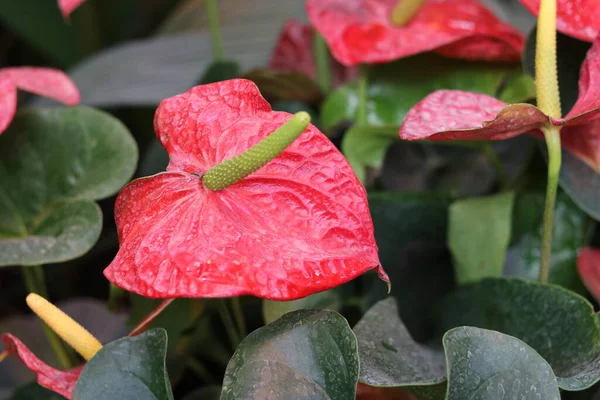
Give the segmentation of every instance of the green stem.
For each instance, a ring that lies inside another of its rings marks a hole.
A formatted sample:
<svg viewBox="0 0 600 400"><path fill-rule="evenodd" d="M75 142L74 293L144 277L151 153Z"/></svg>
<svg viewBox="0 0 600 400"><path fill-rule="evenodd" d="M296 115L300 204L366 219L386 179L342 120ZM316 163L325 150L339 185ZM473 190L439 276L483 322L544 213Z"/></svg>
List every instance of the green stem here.
<svg viewBox="0 0 600 400"><path fill-rule="evenodd" d="M232 348L235 350L241 341L234 322L229 309L225 300L226 299L218 299L218 306L222 321L228 334Z"/></svg>
<svg viewBox="0 0 600 400"><path fill-rule="evenodd" d="M44 274L42 266L23 266L22 270L25 286L30 293L35 293L47 299L48 297ZM46 337L62 369L69 369L73 367L71 360L65 348L63 343L56 334L43 321L42 323L43 329Z"/></svg>
<svg viewBox="0 0 600 400"><path fill-rule="evenodd" d="M323 93L327 94L331 91L332 85L332 74L330 61L330 57L326 42L320 34L315 32L314 39L314 44L313 48L316 66L317 81Z"/></svg>
<svg viewBox="0 0 600 400"><path fill-rule="evenodd" d="M206 10L208 18L212 46L213 56L216 61L220 61L223 60L224 54L219 17L219 14L217 0L206 0Z"/></svg>
<svg viewBox="0 0 600 400"><path fill-rule="evenodd" d="M555 204L561 163L561 151L560 128L553 126L542 128L544 133L547 145L548 153L548 174L546 196L543 221L544 221L541 251L541 260L539 274L539 281L547 284L549 276L552 247L553 225Z"/></svg>
<svg viewBox="0 0 600 400"><path fill-rule="evenodd" d="M231 301L238 330L241 338L246 337L247 333L246 325L244 316L243 311L241 306L241 302L239 297L232 297Z"/></svg>
<svg viewBox="0 0 600 400"><path fill-rule="evenodd" d="M501 183L502 188L505 189L509 186L510 183L508 175L503 165L498 156L489 143L490 142L482 142L482 149L488 159L492 165L496 170L499 179Z"/></svg>
<svg viewBox="0 0 600 400"><path fill-rule="evenodd" d="M359 125L366 125L367 121L367 111L368 89L368 66L362 63L359 68L358 89L358 107L356 117L356 123Z"/></svg>

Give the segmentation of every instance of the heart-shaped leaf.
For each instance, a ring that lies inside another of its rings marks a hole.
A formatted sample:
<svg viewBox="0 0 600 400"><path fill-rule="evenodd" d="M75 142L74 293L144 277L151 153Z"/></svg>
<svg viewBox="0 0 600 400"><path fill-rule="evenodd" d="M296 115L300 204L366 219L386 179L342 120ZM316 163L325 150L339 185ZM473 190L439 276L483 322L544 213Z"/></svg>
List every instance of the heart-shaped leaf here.
<svg viewBox="0 0 600 400"><path fill-rule="evenodd" d="M496 330L521 339L548 361L557 377L559 387L566 390L584 390L600 380L600 321L591 304L581 296L557 286L543 284L512 278L488 278L471 285L460 288L440 302L439 333L458 326L475 326L480 328Z"/></svg>
<svg viewBox="0 0 600 400"><path fill-rule="evenodd" d="M556 202L554 223L552 252L549 281L585 295L585 289L577 271L577 263L578 250L589 243L593 227L593 221L581 210L574 204L564 192L559 192ZM543 228L543 212L545 197L542 193L523 193L516 198L513 216L512 244L508 251L503 274L528 279L537 280L539 272L541 239Z"/></svg>
<svg viewBox="0 0 600 400"><path fill-rule="evenodd" d="M389 298L379 302L368 311L354 328L357 339L361 364L359 381L368 385L386 387L404 387L424 396L432 398L443 398L446 391L446 370L444 353L415 342L398 316L398 310L394 298Z"/></svg>
<svg viewBox="0 0 600 400"><path fill-rule="evenodd" d="M479 280L486 277L500 276L502 272L504 261L510 238L512 210L514 199L514 193L506 192L496 195L457 201L450 206L448 243L455 262L455 273L458 284L463 284Z"/></svg>
<svg viewBox="0 0 600 400"><path fill-rule="evenodd" d="M262 310L263 318L266 324L273 322L289 312L308 308L315 309L327 309L335 311L339 311L342 305L342 300L335 288L330 290L316 293L298 300L288 301L281 301L263 300L262 305Z"/></svg>
<svg viewBox="0 0 600 400"><path fill-rule="evenodd" d="M346 320L336 312L327 310L301 310L287 314L278 320L253 332L242 341L228 364L223 384L221 399L260 399L270 397L280 399L301 399L354 400L359 370L359 362L356 339Z"/></svg>
<svg viewBox="0 0 600 400"><path fill-rule="evenodd" d="M128 181L134 171L137 160L137 148L135 142L124 125L108 114L88 107L26 110L19 112L8 130L0 138L0 249L0 266L13 265L33 265L58 262L76 258L90 249L98 238L102 224L101 211L94 201L114 194Z"/></svg>
<svg viewBox="0 0 600 400"><path fill-rule="evenodd" d="M556 378L550 366L535 350L519 339L494 331L471 327L460 327L445 333L443 340L447 359L448 373L448 387L447 400L460 400L469 399L488 400L509 399L532 400L561 400Z"/></svg>
<svg viewBox="0 0 600 400"><path fill-rule="evenodd" d="M167 335L165 329L153 329L138 336L119 339L104 346L86 365L82 371L73 394L73 399L84 400L112 400L120 398L127 398L143 400L173 400L173 397L165 364L167 345Z"/></svg>
<svg viewBox="0 0 600 400"><path fill-rule="evenodd" d="M450 255L446 247L446 238L448 215L449 198L441 195L422 193L418 194L381 192L369 194L369 205L375 229L375 235L381 262L393 281L391 292L398 302L401 317L412 336L419 340L423 340L431 336L432 322L429 318L430 308L455 286ZM387 296L386 287L379 282L373 282L365 300L366 308Z"/></svg>

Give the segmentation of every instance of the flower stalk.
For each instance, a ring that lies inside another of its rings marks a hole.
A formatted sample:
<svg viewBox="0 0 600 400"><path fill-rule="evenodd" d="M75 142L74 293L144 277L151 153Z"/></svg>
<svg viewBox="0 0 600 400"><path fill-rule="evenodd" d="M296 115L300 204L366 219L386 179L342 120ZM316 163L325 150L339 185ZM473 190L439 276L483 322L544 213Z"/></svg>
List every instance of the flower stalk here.
<svg viewBox="0 0 600 400"><path fill-rule="evenodd" d="M310 115L306 112L302 111L297 113L289 120L269 135L244 152L230 159L224 161L216 165L206 172L202 179L202 181L206 188L212 191L217 191L222 190L240 181L268 163L276 157L282 152L307 128L311 120Z"/></svg>
<svg viewBox="0 0 600 400"><path fill-rule="evenodd" d="M224 53L219 16L217 0L206 0L206 10L208 19L211 38L211 42L213 55L215 61L222 61L224 57Z"/></svg>
<svg viewBox="0 0 600 400"><path fill-rule="evenodd" d="M556 38L556 0L541 0L538 21L535 66L535 80L538 108L547 115L553 118L561 118L561 110L557 69ZM546 127L542 128L548 149L548 174L545 207L544 212L544 224L541 248L541 258L539 274L539 281L546 284L549 278L552 244L554 212L561 162L561 151L560 128L549 123Z"/></svg>
<svg viewBox="0 0 600 400"><path fill-rule="evenodd" d="M89 360L102 348L102 344L90 333L61 310L42 297L34 293L27 295L26 301L31 310L39 317L60 337L82 356L84 359Z"/></svg>
<svg viewBox="0 0 600 400"><path fill-rule="evenodd" d="M323 37L317 32L314 33L314 43L313 48L315 59L317 78L318 83L322 91L326 94L330 92L332 87L332 80L331 61L327 45Z"/></svg>

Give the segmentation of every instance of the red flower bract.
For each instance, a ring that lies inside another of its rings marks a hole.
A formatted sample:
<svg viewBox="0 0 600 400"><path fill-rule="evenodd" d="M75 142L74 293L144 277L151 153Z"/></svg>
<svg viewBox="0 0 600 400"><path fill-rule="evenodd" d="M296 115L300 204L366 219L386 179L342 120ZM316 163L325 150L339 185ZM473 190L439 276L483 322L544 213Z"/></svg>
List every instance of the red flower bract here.
<svg viewBox="0 0 600 400"><path fill-rule="evenodd" d="M428 0L406 26L398 27L391 22L391 13L400 0L307 0L307 12L316 29L323 35L336 59L348 66L364 63L374 63L385 62L427 51L435 50L445 56L464 59L496 61L518 61L524 45L524 38L518 31L497 19L493 14L476 0Z"/></svg>
<svg viewBox="0 0 600 400"><path fill-rule="evenodd" d="M577 265L580 277L585 285L596 301L600 301L600 249L589 248L585 248L580 250L577 260Z"/></svg>
<svg viewBox="0 0 600 400"><path fill-rule="evenodd" d="M290 114L272 111L252 81L237 79L193 88L188 92L163 101L156 112L155 128L158 138L169 153L170 161L167 172L134 181L122 190L116 201L115 212L120 242L119 252L104 274L115 285L148 297L222 297L249 294L268 299L291 300L337 286L375 267L386 282L387 277L380 266L365 191L343 156L319 130L311 125L282 153L262 168L239 182L221 191L210 191L203 186L202 177L213 166L246 150L291 118Z"/></svg>
<svg viewBox="0 0 600 400"><path fill-rule="evenodd" d="M83 365L68 371L64 371L58 370L48 365L39 359L18 339L14 336L9 334L2 334L2 340L5 345L6 350L9 354L18 356L29 369L37 375L38 383L42 386L47 388L71 400L72 394L82 369Z"/></svg>
<svg viewBox="0 0 600 400"><path fill-rule="evenodd" d="M600 31L600 2L597 0L557 0L557 29L562 32L573 37L586 41L593 41ZM538 15L540 4L540 0L520 0L534 15Z"/></svg>
<svg viewBox="0 0 600 400"><path fill-rule="evenodd" d="M309 76L315 79L317 74L313 47L314 45L314 28L310 25L291 20L284 26L279 36L269 62L269 68L276 70L281 70L298 72ZM334 86L340 85L357 77L358 73L357 68L346 67L333 60L331 67L333 75Z"/></svg>
<svg viewBox="0 0 600 400"><path fill-rule="evenodd" d="M579 97L572 109L564 118L556 119L547 116L534 106L527 104L519 104L509 105L486 95L459 91L447 90L436 91L421 101L408 112L400 131L400 138L407 140L499 140L506 139L528 132L540 135L539 128L545 124L550 123L561 127L561 138L562 146L600 173L600 37L589 51L581 69L579 84Z"/></svg>
<svg viewBox="0 0 600 400"><path fill-rule="evenodd" d="M87 0L58 0L58 4L62 14L64 18L68 18L71 13L84 2Z"/></svg>
<svg viewBox="0 0 600 400"><path fill-rule="evenodd" d="M17 88L24 90L43 96L48 97L68 105L75 105L79 103L80 99L80 95L78 89L69 77L61 71L48 68L28 67L0 68L0 134L5 131L12 120L16 111L17 105Z"/></svg>

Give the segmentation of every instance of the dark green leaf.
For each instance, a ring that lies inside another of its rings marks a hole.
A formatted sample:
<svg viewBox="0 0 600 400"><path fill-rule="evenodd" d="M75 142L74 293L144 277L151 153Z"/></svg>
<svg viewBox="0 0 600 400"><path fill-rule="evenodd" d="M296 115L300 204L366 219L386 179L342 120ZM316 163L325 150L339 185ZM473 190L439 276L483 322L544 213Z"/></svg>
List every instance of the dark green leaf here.
<svg viewBox="0 0 600 400"><path fill-rule="evenodd" d="M447 293L455 286L450 255L446 247L446 238L448 215L449 197L431 194L383 193L369 193L369 203L375 229L375 235L379 250L380 261L393 282L391 293L399 303L400 317L413 337L420 341L430 336L432 327L429 317L431 306ZM366 308L387 296L387 288L379 281L375 279L365 299Z"/></svg>
<svg viewBox="0 0 600 400"><path fill-rule="evenodd" d="M244 400L270 398L297 400L303 399L354 400L359 370L359 362L356 339L346 320L336 312L327 310L301 310L287 314L278 320L253 332L242 341L229 363L225 375L221 396L222 400Z"/></svg>
<svg viewBox="0 0 600 400"><path fill-rule="evenodd" d="M210 64L204 73L204 74L200 80L200 84L207 84L216 82L235 78L239 76L241 71L239 64L234 61L225 60L223 61L216 61Z"/></svg>
<svg viewBox="0 0 600 400"><path fill-rule="evenodd" d="M37 383L31 383L24 386L15 389L8 399L9 400L64 400L64 398L54 392L49 390L42 387Z"/></svg>
<svg viewBox="0 0 600 400"><path fill-rule="evenodd" d="M341 299L335 289L321 292L293 301L282 301L262 300L262 308L263 318L266 324L273 322L289 312L308 308L313 309L327 309L335 311L339 311L342 305Z"/></svg>
<svg viewBox="0 0 600 400"><path fill-rule="evenodd" d="M549 281L585 295L585 288L579 276L576 263L579 249L588 244L591 237L593 226L592 220L572 202L564 192L559 192L556 202L553 235L553 243ZM508 251L503 274L528 279L537 280L539 272L541 239L543 228L543 213L545 197L543 194L525 193L517 197L513 214L513 235L512 244Z"/></svg>
<svg viewBox="0 0 600 400"><path fill-rule="evenodd" d="M199 389L195 390L192 392L184 396L181 400L219 400L221 391L221 387L217 386L209 386Z"/></svg>
<svg viewBox="0 0 600 400"><path fill-rule="evenodd" d="M509 104L516 103L521 103L535 98L536 94L535 83L531 76L521 71L515 71L508 74L503 86L503 89L499 95L499 99L504 102Z"/></svg>
<svg viewBox="0 0 600 400"><path fill-rule="evenodd" d="M557 59L558 77L560 92L562 115L567 115L575 103L578 97L578 86L580 69L587 52L591 48L591 43L579 40L557 31ZM533 77L535 77L535 47L537 34L537 30L535 27L528 36L522 59L523 65L523 69Z"/></svg>
<svg viewBox="0 0 600 400"><path fill-rule="evenodd" d="M172 400L173 397L165 364L167 348L167 335L164 329L154 329L133 337L126 337L107 344L86 364L78 380L72 397L79 400L103 400L126 399L149 400Z"/></svg>
<svg viewBox="0 0 600 400"><path fill-rule="evenodd" d="M385 127L353 126L344 134L341 149L360 181L364 183L366 182L365 166L376 169L381 169L386 151L392 141L398 136L398 126Z"/></svg>
<svg viewBox="0 0 600 400"><path fill-rule="evenodd" d="M0 17L2 23L24 39L32 46L55 62L65 66L77 60L80 54L77 32L72 25L65 23L56 1L38 0L21 0L17 1L3 1L0 10Z"/></svg>
<svg viewBox="0 0 600 400"><path fill-rule="evenodd" d="M443 397L446 391L446 370L444 354L414 341L398 316L398 310L394 298L389 298L379 302L368 311L354 328L358 343L361 366L359 380L367 385L389 387L404 387L421 394L427 393L432 397L438 398Z"/></svg>
<svg viewBox="0 0 600 400"><path fill-rule="evenodd" d="M443 340L447 358L448 370L448 389L447 400L462 400L466 399L481 400L517 399L524 400L561 400L556 378L549 364L533 349L519 339L498 332L471 327L459 327L446 333Z"/></svg>
<svg viewBox="0 0 600 400"><path fill-rule="evenodd" d="M63 261L78 257L90 249L97 240L102 224L101 212L94 201L114 194L128 181L134 171L137 160L137 148L135 142L124 125L106 113L92 109L80 107L20 111L0 141L0 265L32 265Z"/></svg>
<svg viewBox="0 0 600 400"><path fill-rule="evenodd" d="M511 231L511 221L514 193L506 192L496 195L457 201L450 206L449 213L449 222L448 245L455 261L455 271L457 282L463 284L479 280L486 277L501 276Z"/></svg>
<svg viewBox="0 0 600 400"><path fill-rule="evenodd" d="M552 367L561 388L567 390L581 390L591 386L600 379L600 321L589 302L579 295L554 285L545 285L513 278L488 278L474 284L462 287L441 301L439 312L439 333L458 326L471 326L498 331L521 339L539 353Z"/></svg>
<svg viewBox="0 0 600 400"><path fill-rule="evenodd" d="M560 185L576 204L589 215L600 222L600 174L566 150L562 150L562 163L560 175Z"/></svg>
<svg viewBox="0 0 600 400"><path fill-rule="evenodd" d="M284 101L290 101L292 100L314 105L318 103L322 100L322 93L320 88L316 82L308 76L297 72L289 71L282 71L266 69L255 69L243 75L243 78L251 80L258 86L262 94L269 102Z"/></svg>

